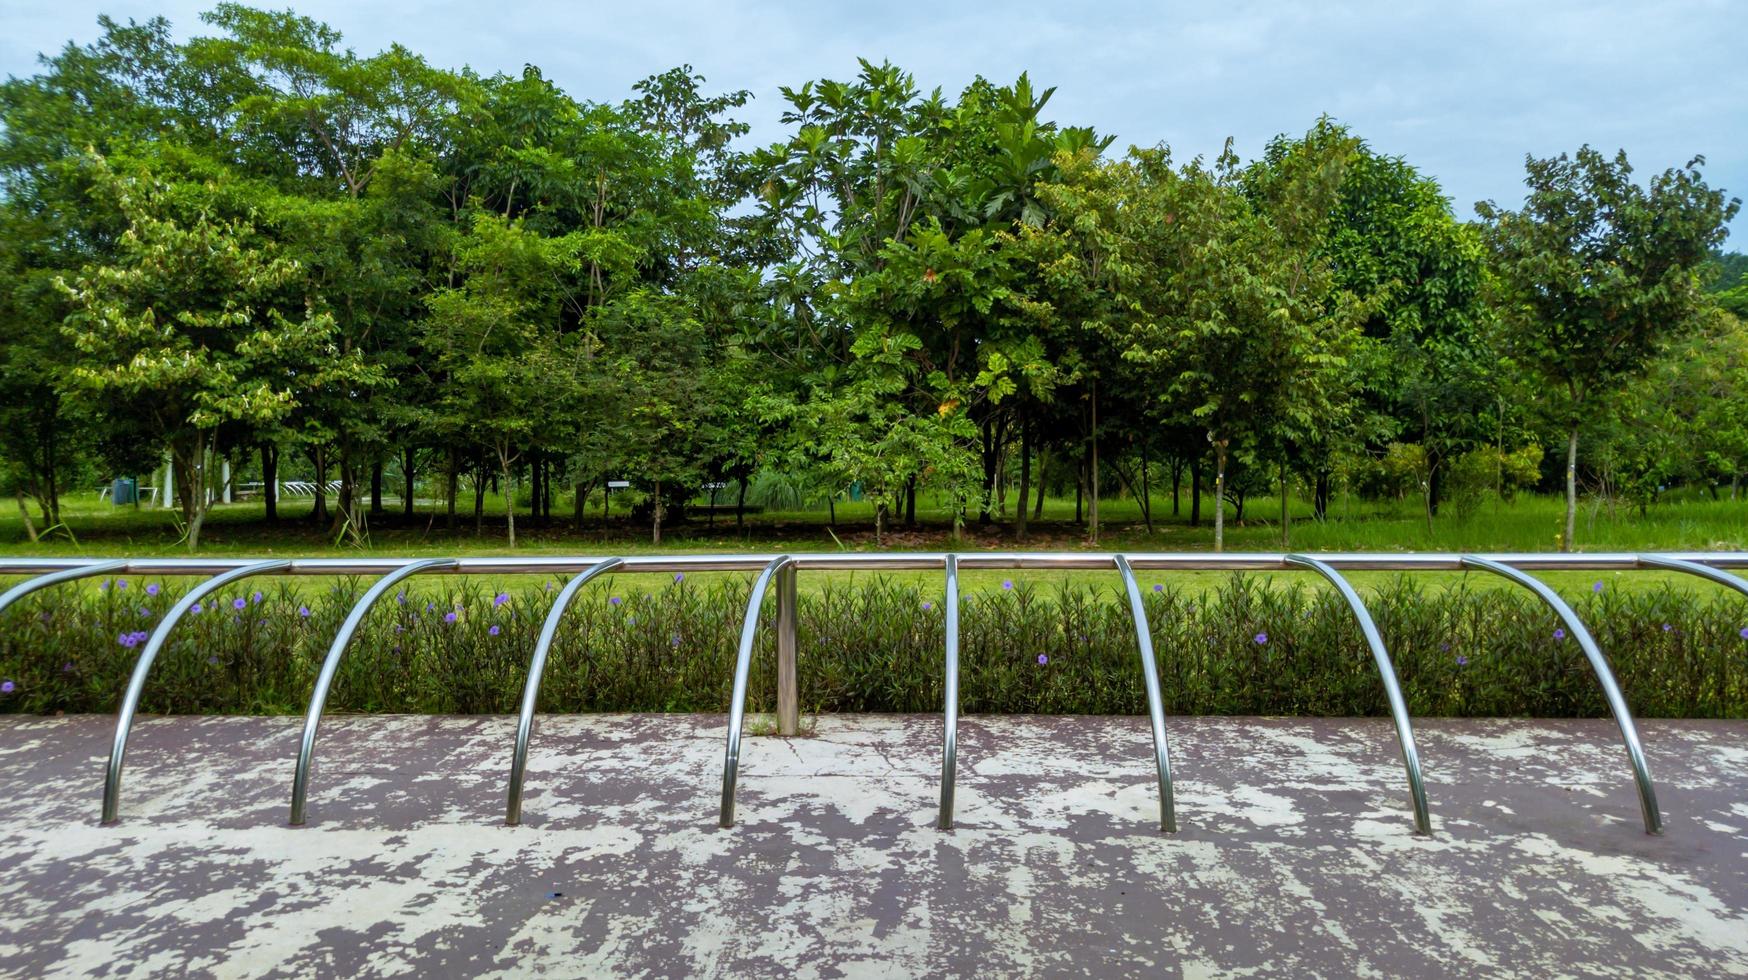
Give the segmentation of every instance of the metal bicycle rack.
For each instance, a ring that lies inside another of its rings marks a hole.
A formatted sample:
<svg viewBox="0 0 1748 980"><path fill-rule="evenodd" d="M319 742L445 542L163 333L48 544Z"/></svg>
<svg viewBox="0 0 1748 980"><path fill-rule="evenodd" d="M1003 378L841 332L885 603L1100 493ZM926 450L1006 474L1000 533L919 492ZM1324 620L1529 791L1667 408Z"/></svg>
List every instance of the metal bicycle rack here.
<svg viewBox="0 0 1748 980"><path fill-rule="evenodd" d="M1429 808L1410 717L1393 663L1366 605L1341 571L1487 571L1531 590L1555 613L1580 646L1604 694L1621 734L1639 797L1646 833L1661 833L1661 815L1635 722L1607 658L1570 605L1529 571L1653 569L1688 573L1748 596L1748 581L1724 570L1748 568L1748 552L1672 554L1421 554L985 553L967 555L926 553L423 559L287 559L262 561L223 559L0 559L0 575L34 575L0 594L0 611L39 589L98 575L209 576L180 598L150 632L122 699L104 781L102 823L117 822L123 762L131 727L150 668L179 620L202 598L234 582L256 575L381 575L351 609L328 650L310 700L296 762L289 823L303 825L318 722L346 649L370 608L394 585L417 574L572 574L546 616L525 681L510 769L506 824L520 823L525 770L541 680L562 617L581 587L599 576L619 572L756 572L741 629L728 717L719 824L732 828L741 739L752 654L765 595L774 584L778 599L779 729L792 735L796 722L797 572L801 570L941 570L945 577L944 697L940 804L937 827L953 828L957 754L960 569L1116 570L1121 578L1133 621L1149 710L1163 832L1174 832L1177 824L1163 701L1151 634L1135 571L1314 571L1331 584L1349 606L1373 656L1388 702L1407 776L1416 833L1432 834Z"/></svg>

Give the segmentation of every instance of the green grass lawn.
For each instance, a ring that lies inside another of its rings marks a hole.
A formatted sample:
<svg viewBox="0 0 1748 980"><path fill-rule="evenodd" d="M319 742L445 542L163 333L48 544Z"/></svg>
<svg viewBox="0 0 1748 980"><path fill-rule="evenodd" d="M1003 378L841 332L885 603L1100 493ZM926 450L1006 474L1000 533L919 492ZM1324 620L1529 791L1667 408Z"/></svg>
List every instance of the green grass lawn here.
<svg viewBox="0 0 1748 980"><path fill-rule="evenodd" d="M670 524L659 549L651 545L648 525L631 521L620 504L604 523L597 503L579 531L566 514L543 529L525 513L518 515L518 548L505 546L501 498L487 497L484 532L476 535L470 507L448 532L440 506L423 501L410 521L392 499L360 548L309 522L310 500L282 500L280 523L268 525L260 502L218 505L205 524L200 554L226 556L433 556L864 551L875 550L872 508L866 501L839 503L834 525L822 510L752 514L738 530L731 513ZM1293 500L1291 547L1305 551L1554 551L1563 508L1559 498L1525 496L1510 504L1487 503L1465 510L1450 507L1429 525L1417 501L1363 501L1338 496L1326 521L1313 521L1309 502ZM1102 531L1096 547L1074 521L1074 500L1050 498L1027 543L1016 542L1010 520L988 528L969 523L960 542L952 541L949 512L935 500L919 499L919 527L891 526L883 546L888 550L1085 550L1194 552L1212 549L1211 500L1205 499L1202 526L1189 526L1187 493L1175 518L1169 493L1153 501L1154 529L1149 533L1133 497L1102 500ZM1578 521L1580 551L1737 550L1748 548L1748 502L1692 497L1660 502L1641 515L1636 508L1585 504ZM23 556L174 556L187 554L173 512L157 508L114 507L82 493L65 499L62 511L72 533L31 544L15 511L0 517L0 554ZM1256 498L1241 523L1228 518L1227 551L1281 551L1278 499ZM1065 580L1117 585L1112 573L966 571L962 581L967 590L995 588L1018 573L1042 585ZM1684 576L1651 572L1606 573L1620 588L1647 588L1670 582L1708 589ZM1194 588L1212 584L1226 573L1143 574L1144 580ZM1469 579L1476 584L1501 584L1489 576L1416 572L1415 578L1432 587ZM1553 573L1547 579L1564 590L1581 591L1599 579L1598 573ZM818 572L801 576L803 589L876 573ZM1364 589L1395 577L1395 573L1356 573L1353 580ZM938 573L882 573L902 577L939 579ZM1281 581L1305 580L1304 572L1270 575ZM620 576L627 589L639 587L639 576Z"/></svg>

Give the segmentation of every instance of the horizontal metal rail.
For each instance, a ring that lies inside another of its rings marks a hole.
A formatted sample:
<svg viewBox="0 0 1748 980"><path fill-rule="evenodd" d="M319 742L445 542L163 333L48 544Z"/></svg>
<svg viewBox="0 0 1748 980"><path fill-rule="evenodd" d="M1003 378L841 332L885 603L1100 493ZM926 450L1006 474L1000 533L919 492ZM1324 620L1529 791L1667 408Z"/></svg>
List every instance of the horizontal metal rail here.
<svg viewBox="0 0 1748 980"><path fill-rule="evenodd" d="M1316 554L1323 563L1342 571L1464 571L1466 559L1490 560L1528 571L1620 571L1664 567L1652 561L1678 560L1719 569L1748 569L1748 552L1616 553L1343 553ZM1288 553L1124 553L1135 571L1295 571ZM834 553L788 554L798 571L845 570L883 571L944 569L946 553ZM1113 553L982 552L958 555L959 569L1110 570ZM627 555L620 571L626 573L731 571L758 572L779 556L771 554ZM442 572L463 575L510 574L578 574L613 555L591 556L501 557L460 558ZM147 558L127 560L115 573L152 576L213 575L260 562L259 558ZM406 557L359 558L292 559L283 575L372 576L384 574L421 559ZM114 561L106 558L0 558L0 576L34 575Z"/></svg>
<svg viewBox="0 0 1748 980"><path fill-rule="evenodd" d="M983 552L974 554L918 553L825 553L790 555L696 555L501 557L446 559L395 558L248 559L244 558L0 558L0 576L31 576L0 595L0 610L40 588L100 574L148 576L211 576L184 595L160 623L141 656L124 697L105 783L104 821L117 818L121 767L129 728L149 668L172 626L198 598L252 574L381 577L353 608L331 646L308 709L293 787L292 824L302 823L317 724L344 650L371 605L394 583L420 573L583 575L584 580L603 573L761 572L749 601L738 653L725 760L720 824L731 827L749 658L765 586L779 573L792 576L797 570L943 570L948 579L946 692L940 827L951 827L957 733L958 575L959 569L1120 570L1133 614L1146 675L1155 664L1133 571L1317 571L1341 590L1366 635L1390 698L1414 799L1417 830L1430 830L1406 706L1391 664L1361 599L1336 571L1490 571L1536 592L1567 626L1593 666L1627 747L1648 832L1660 830L1661 818L1633 718L1605 657L1570 606L1528 572L1662 570L1696 575L1748 595L1748 583L1725 569L1748 569L1748 552L1463 554L1459 553L1332 553L1313 556L1279 553L1092 553ZM567 600L583 582L574 580L549 617L524 695L513 764L508 821L519 818L520 785L543 658ZM1160 784L1163 827L1173 829L1172 787L1156 678L1147 678Z"/></svg>

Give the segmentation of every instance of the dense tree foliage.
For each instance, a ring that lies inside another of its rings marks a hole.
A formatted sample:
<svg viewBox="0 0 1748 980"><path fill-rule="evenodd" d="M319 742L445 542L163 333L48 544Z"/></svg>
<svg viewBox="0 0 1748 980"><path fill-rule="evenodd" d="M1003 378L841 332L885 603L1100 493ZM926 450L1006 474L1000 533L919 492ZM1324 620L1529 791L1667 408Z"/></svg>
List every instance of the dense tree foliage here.
<svg viewBox="0 0 1748 980"><path fill-rule="evenodd" d="M1327 117L1243 160L1230 144L1216 158L1177 159L1165 145L1114 151L1109 137L1049 118L1050 88L978 79L958 94L924 90L899 66L861 62L854 77L783 88L785 139L748 148L744 91L712 94L687 66L642 81L621 101L581 101L529 66L516 77L439 69L402 47L361 56L325 24L228 3L206 15L202 36L178 43L165 22L102 23L100 40L44 57L39 73L0 84L0 475L35 533L59 528L58 500L68 487L164 466L192 548L225 469L258 473L275 520L274 486L289 474L315 483L314 521L357 541L384 517L384 481L397 479L408 517L419 480L453 529L466 485L480 528L488 486L502 492L509 544L520 519L546 525L567 492L580 524L588 498L629 481L654 538L705 486L743 503L752 482L780 482L803 501L872 498L878 534L915 519L919 489L952 502L955 522L1009 523L1022 539L1045 492L1073 493L1096 541L1101 494L1134 494L1151 526L1153 487L1190 485L1192 524L1211 488L1215 547L1257 494L1279 492L1284 546L1289 492L1303 489L1321 519L1335 487L1424 498L1426 512L1551 479L1643 504L1682 482L1738 494L1748 462L1748 283L1742 258L1715 254L1737 203L1704 183L1696 162L1636 184L1623 155L1530 159L1523 207L1480 206L1481 222L1461 221L1434 180ZM1542 474L1543 444L1565 447L1565 473Z"/></svg>

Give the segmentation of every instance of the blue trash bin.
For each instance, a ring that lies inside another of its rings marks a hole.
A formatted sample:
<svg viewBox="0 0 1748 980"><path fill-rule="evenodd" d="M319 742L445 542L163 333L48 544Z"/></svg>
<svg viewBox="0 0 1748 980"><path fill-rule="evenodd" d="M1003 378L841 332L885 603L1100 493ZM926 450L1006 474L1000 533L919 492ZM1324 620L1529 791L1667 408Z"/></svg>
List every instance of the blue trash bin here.
<svg viewBox="0 0 1748 980"><path fill-rule="evenodd" d="M136 479L125 477L113 480L110 494L112 505L116 506L136 504L138 500L138 492Z"/></svg>

